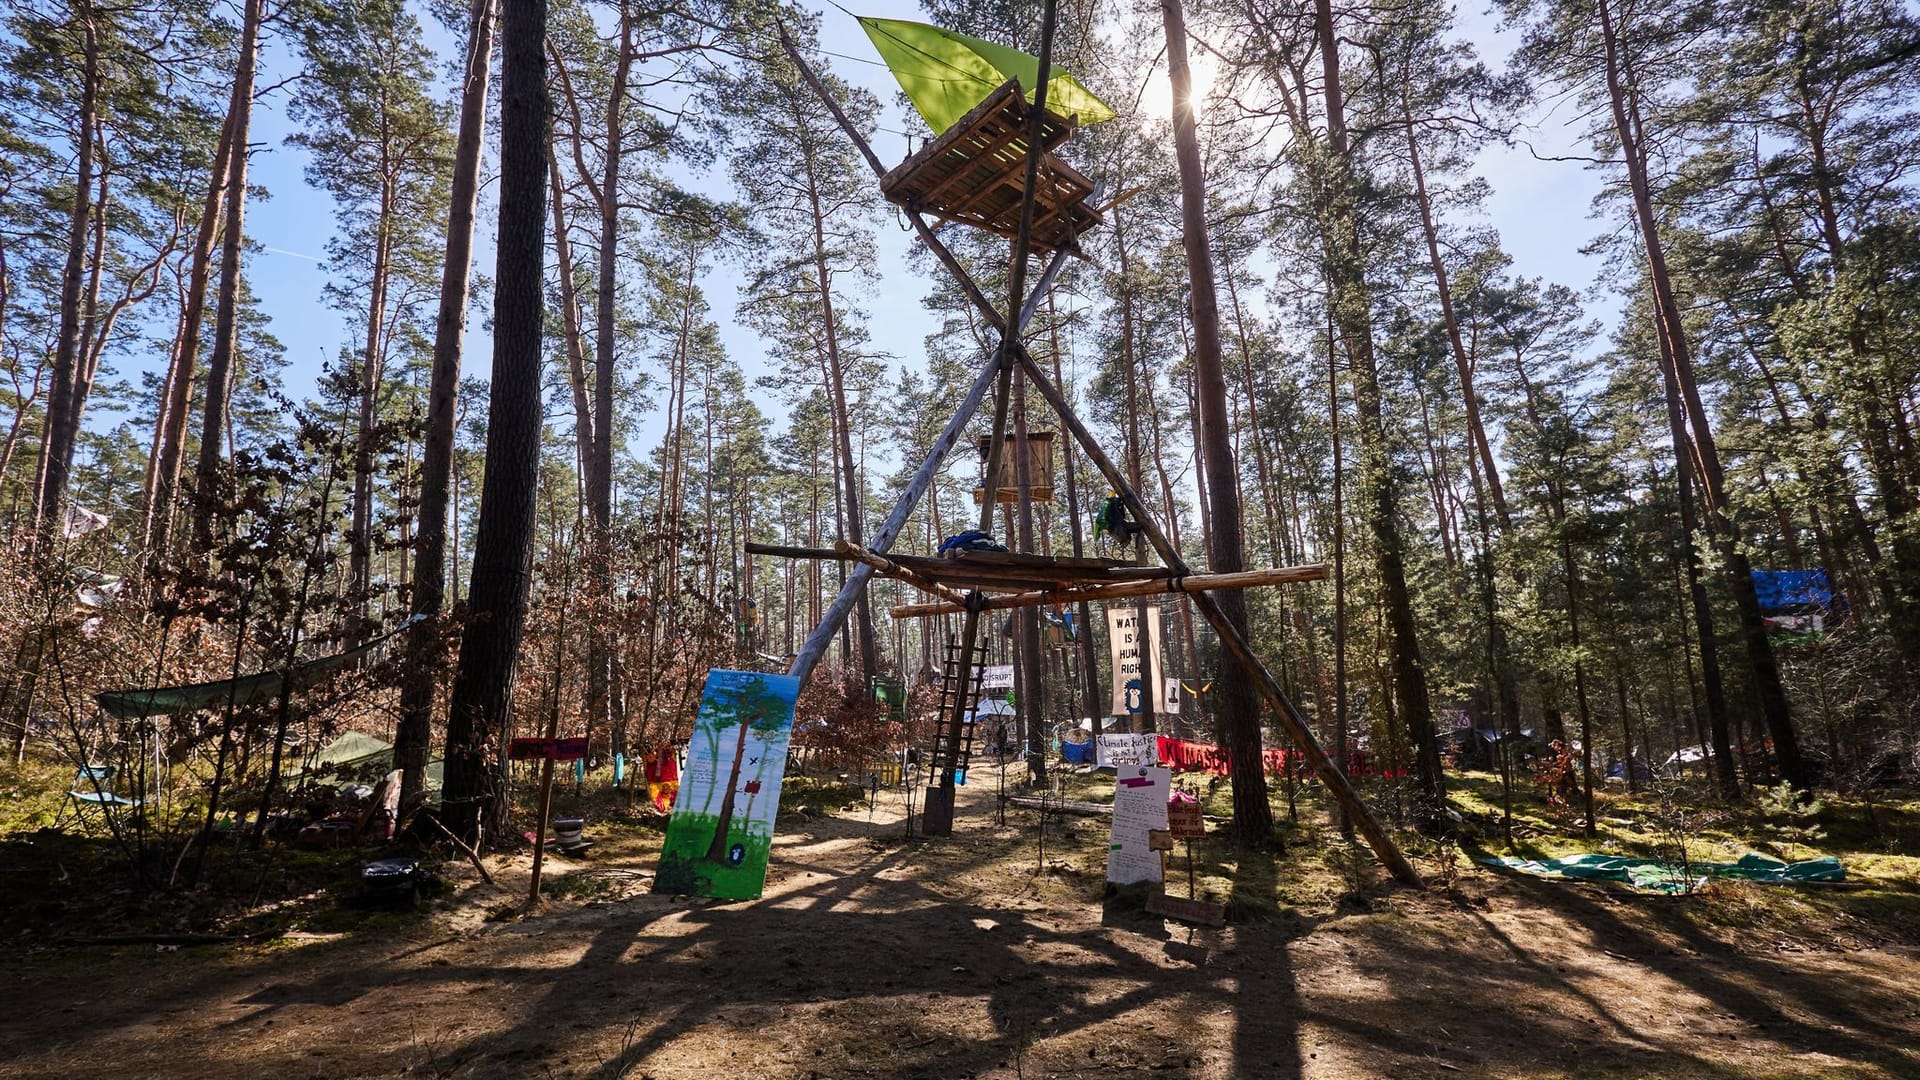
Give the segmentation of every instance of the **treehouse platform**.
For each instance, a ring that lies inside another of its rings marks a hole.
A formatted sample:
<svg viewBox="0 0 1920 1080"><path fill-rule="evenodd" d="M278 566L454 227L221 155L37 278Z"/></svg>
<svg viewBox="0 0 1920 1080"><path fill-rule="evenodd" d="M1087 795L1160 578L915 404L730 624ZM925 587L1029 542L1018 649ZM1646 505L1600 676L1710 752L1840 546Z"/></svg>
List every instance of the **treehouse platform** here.
<svg viewBox="0 0 1920 1080"><path fill-rule="evenodd" d="M1017 80L1007 81L945 131L886 174L881 181L882 193L889 201L916 212L985 229L1010 239L1017 238L1025 184L1031 104L1025 100ZM1101 214L1086 202L1096 190L1093 182L1051 152L1069 138L1075 123L1047 110L1041 125L1042 154L1036 177L1030 247L1045 253L1062 248L1079 255L1078 236L1101 223Z"/></svg>

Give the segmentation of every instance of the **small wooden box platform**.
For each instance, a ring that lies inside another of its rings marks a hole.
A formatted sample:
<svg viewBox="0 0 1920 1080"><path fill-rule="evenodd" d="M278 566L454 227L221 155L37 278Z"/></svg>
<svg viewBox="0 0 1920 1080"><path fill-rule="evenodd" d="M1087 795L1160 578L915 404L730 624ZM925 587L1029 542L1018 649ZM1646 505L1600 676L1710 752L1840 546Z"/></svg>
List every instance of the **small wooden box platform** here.
<svg viewBox="0 0 1920 1080"><path fill-rule="evenodd" d="M1016 80L1009 80L941 135L882 177L881 192L890 202L946 220L977 226L1009 238L1017 238L1025 176L1030 106ZM1093 182L1050 152L1071 135L1071 123L1048 111L1040 129L1043 152L1037 173L1034 218L1029 236L1032 249L1046 253L1061 247L1078 254L1078 235L1100 224L1101 216L1085 203L1094 191Z"/></svg>

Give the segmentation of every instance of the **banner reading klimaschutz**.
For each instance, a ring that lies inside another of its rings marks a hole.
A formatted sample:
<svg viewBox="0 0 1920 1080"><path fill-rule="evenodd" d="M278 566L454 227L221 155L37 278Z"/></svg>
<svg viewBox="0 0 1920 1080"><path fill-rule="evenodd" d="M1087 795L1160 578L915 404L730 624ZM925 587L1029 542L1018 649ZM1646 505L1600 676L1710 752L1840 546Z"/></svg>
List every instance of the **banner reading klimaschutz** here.
<svg viewBox="0 0 1920 1080"><path fill-rule="evenodd" d="M653 891L725 899L756 899L763 890L799 684L793 676L715 669L708 673Z"/></svg>

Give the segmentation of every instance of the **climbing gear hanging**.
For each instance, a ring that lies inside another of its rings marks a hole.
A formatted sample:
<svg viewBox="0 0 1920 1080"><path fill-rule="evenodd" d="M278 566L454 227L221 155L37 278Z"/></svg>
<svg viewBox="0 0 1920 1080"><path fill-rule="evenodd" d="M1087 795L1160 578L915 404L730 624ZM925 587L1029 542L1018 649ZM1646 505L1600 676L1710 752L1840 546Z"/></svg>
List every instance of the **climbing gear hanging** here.
<svg viewBox="0 0 1920 1080"><path fill-rule="evenodd" d="M1096 510L1094 517L1094 531L1096 542L1103 533L1113 537L1116 542L1123 544L1131 542L1141 531L1139 525L1129 516L1125 503L1118 494L1110 492Z"/></svg>

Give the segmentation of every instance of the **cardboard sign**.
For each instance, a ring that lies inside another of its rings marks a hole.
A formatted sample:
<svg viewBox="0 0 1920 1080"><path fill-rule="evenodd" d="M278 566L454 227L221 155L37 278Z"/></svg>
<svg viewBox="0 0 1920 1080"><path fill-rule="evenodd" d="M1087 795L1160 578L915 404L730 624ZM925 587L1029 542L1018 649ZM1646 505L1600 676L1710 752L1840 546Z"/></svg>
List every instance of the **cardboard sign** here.
<svg viewBox="0 0 1920 1080"><path fill-rule="evenodd" d="M1199 802L1191 799L1175 798L1169 802L1168 809L1169 829L1173 837L1181 839L1193 839L1205 837L1205 822Z"/></svg>
<svg viewBox="0 0 1920 1080"><path fill-rule="evenodd" d="M1222 905L1208 901L1167 896L1163 893L1155 893L1148 896L1145 908L1151 913L1185 922L1214 927L1225 926L1225 910Z"/></svg>
<svg viewBox="0 0 1920 1080"><path fill-rule="evenodd" d="M1152 847L1150 832L1167 829L1167 795L1171 786L1171 775L1168 769L1141 765L1117 769L1106 875L1108 881L1118 884L1162 881L1162 858Z"/></svg>
<svg viewBox="0 0 1920 1080"><path fill-rule="evenodd" d="M1119 767L1135 765L1158 765L1157 736L1150 734L1100 734L1096 740L1096 763L1103 767Z"/></svg>
<svg viewBox="0 0 1920 1080"><path fill-rule="evenodd" d="M1174 837L1171 831L1163 829L1151 829L1148 833L1150 850L1163 852L1174 850Z"/></svg>
<svg viewBox="0 0 1920 1080"><path fill-rule="evenodd" d="M509 745L509 760L582 760L588 755L588 739L584 737L554 738L513 738Z"/></svg>
<svg viewBox="0 0 1920 1080"><path fill-rule="evenodd" d="M709 671L652 891L726 899L756 899L762 894L800 681L790 676L716 669Z"/></svg>

